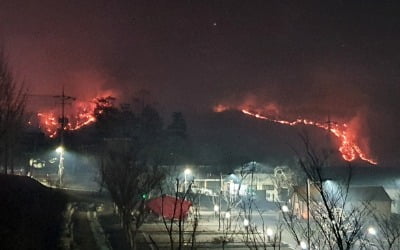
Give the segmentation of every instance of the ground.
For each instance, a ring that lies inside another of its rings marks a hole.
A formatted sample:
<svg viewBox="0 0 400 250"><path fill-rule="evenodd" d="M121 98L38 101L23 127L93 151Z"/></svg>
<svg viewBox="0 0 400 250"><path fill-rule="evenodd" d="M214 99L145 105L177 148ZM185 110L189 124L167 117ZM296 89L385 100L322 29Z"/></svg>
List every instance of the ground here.
<svg viewBox="0 0 400 250"><path fill-rule="evenodd" d="M105 250L112 249L129 250L128 245L121 227L119 217L115 212L110 198L106 192L74 190L65 187L61 190L44 186L32 178L17 176L0 176L0 186L5 187L0 190L0 199L6 202L0 207L2 214L8 215L0 218L0 245L0 249L100 249ZM227 222L222 219L220 226L218 216L205 204L201 208L195 240L197 249L250 249L245 245L247 234L243 229L227 228ZM162 219L152 215L150 220L142 226L137 239L137 249L170 249L169 237ZM190 239L193 231L192 223L194 218L189 217L185 223L184 242L184 249L190 249L191 243ZM277 222L277 212L271 211L264 214L263 219L271 225ZM178 229L175 225L173 234L175 245L178 240ZM283 234L282 239L287 243L289 239L287 234ZM289 249L286 244L281 244L280 249ZM271 244L267 243L267 247L274 248ZM70 224L66 214L70 214ZM232 212L233 219L236 212Z"/></svg>
<svg viewBox="0 0 400 250"><path fill-rule="evenodd" d="M38 182L33 179L28 177L7 175L0 175L0 198L1 202L0 211L0 249L58 249L58 240L62 232L63 220L63 212L67 203L67 197L63 192L43 186Z"/></svg>

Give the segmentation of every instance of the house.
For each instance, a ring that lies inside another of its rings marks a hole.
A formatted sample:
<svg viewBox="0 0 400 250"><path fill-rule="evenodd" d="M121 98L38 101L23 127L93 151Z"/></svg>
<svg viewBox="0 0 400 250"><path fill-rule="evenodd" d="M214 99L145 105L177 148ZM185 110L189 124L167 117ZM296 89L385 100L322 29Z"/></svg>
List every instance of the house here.
<svg viewBox="0 0 400 250"><path fill-rule="evenodd" d="M264 170L263 172L256 172L252 175L249 173L243 181L243 185L252 186L252 189L256 191L262 191L266 193L264 199L271 202L286 201L290 198L289 195L291 193L293 184L295 183L294 173L289 167L285 166L278 166L268 171Z"/></svg>
<svg viewBox="0 0 400 250"><path fill-rule="evenodd" d="M343 200L346 198L344 209L349 211L351 209L365 206L374 214L388 217L391 213L391 206L392 200L382 186L353 186L349 188L347 193L346 190L335 191L334 195L341 200L337 204L343 204ZM310 185L308 195L307 194L307 186L295 186L293 192L291 202L293 213L300 218L307 219L308 214L307 211L307 195L309 198L309 203L310 211L317 209L321 206L323 201L315 185ZM340 210L340 205L336 209ZM340 197L339 194L343 194Z"/></svg>
<svg viewBox="0 0 400 250"><path fill-rule="evenodd" d="M289 194L292 192L292 187L295 182L295 174L288 166L266 167L257 163L258 169L253 168L247 169L240 168L235 170L232 174L216 176L208 175L203 178L193 178L192 192L199 193L211 196L217 196L221 191L227 194L234 199L239 198L236 196L244 196L251 193L256 196L256 200L265 200L271 202L286 201L290 198ZM250 165L253 166L251 161Z"/></svg>
<svg viewBox="0 0 400 250"><path fill-rule="evenodd" d="M198 178L193 180L193 184L191 188L192 192L206 195L210 196L214 196L219 194L219 192L221 189L221 184L222 182L220 178Z"/></svg>
<svg viewBox="0 0 400 250"><path fill-rule="evenodd" d="M349 194L348 198L350 202L349 202L353 207L360 206L364 204L368 206L372 213L379 215L386 216L384 217L389 217L391 213L392 200L388 194L382 186L354 186L349 189Z"/></svg>
<svg viewBox="0 0 400 250"><path fill-rule="evenodd" d="M385 185L385 190L389 196L392 200L392 204L391 211L393 213L400 214L400 190L397 186L393 186Z"/></svg>

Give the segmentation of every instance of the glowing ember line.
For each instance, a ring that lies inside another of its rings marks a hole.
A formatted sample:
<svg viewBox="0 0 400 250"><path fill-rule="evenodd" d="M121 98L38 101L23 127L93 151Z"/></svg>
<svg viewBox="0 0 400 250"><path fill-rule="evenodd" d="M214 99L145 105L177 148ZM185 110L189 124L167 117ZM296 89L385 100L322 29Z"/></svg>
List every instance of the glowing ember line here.
<svg viewBox="0 0 400 250"><path fill-rule="evenodd" d="M40 121L41 127L43 127L45 132L50 138L54 138L58 133L59 128L60 130L60 124L55 120L57 120L55 114L51 112L47 113L38 113L38 117ZM81 129L83 127L93 123L97 121L93 114L87 113L89 114L82 115L80 114L77 118L76 116L73 122L69 122L65 125L64 130L69 131L73 131Z"/></svg>
<svg viewBox="0 0 400 250"><path fill-rule="evenodd" d="M317 127L328 131L334 135L339 139L340 143L339 151L340 151L344 160L348 161L352 161L358 158L371 164L376 165L378 162L368 157L367 156L354 141L347 131L347 124L341 124L333 123L329 124L317 122L305 119L297 119L294 121L279 120L271 118L255 113L248 111L250 110L241 109L242 113L256 118L290 126L303 125L307 125Z"/></svg>
<svg viewBox="0 0 400 250"><path fill-rule="evenodd" d="M54 138L57 134L57 132L59 125L56 121L56 117L55 117L54 113L48 112L50 113L38 113L37 115L39 119L41 126L42 128L43 126L44 131L50 138Z"/></svg>
<svg viewBox="0 0 400 250"><path fill-rule="evenodd" d="M73 131L78 130L85 126L87 126L97 121L95 117L94 112L96 105L93 103L88 104L84 104L80 103L77 109L78 114L72 117L70 117L70 121L65 125L64 130L69 131ZM42 112L37 114L39 119L40 125L45 133L51 138L56 137L60 128L60 124L58 121L57 117L54 112L45 112L47 113Z"/></svg>

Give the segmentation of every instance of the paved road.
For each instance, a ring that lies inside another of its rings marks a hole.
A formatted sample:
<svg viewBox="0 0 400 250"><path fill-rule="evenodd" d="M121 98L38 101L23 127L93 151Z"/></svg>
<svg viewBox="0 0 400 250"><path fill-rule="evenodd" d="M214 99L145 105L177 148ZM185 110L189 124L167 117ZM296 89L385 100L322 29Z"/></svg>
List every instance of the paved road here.
<svg viewBox="0 0 400 250"><path fill-rule="evenodd" d="M98 194L91 192L74 191L70 190L65 190L69 194L70 200L75 206L75 211L72 217L73 229L73 243L72 245L74 250L84 250L88 249L101 250L109 250L110 246L108 242L105 234L102 227L99 223L97 216L96 208L106 200L107 200L107 197L98 196Z"/></svg>
<svg viewBox="0 0 400 250"><path fill-rule="evenodd" d="M72 219L74 227L73 228L74 241L73 245L73 249L77 250L98 249L100 249L99 248L93 235L91 230L90 223L87 216L87 212L85 211L76 211L73 216L73 219Z"/></svg>
<svg viewBox="0 0 400 250"><path fill-rule="evenodd" d="M96 204L104 203L104 210L98 212L97 217L101 225L103 235L99 238L108 239L115 250L128 250L129 248L126 242L124 234L120 226L119 218L112 211L111 203L108 197L100 196L94 192L86 192L74 191L68 190L75 201L81 204L81 209L74 217L76 228L74 229L76 245L74 249L98 249L105 244L99 244L94 236L90 221L87 215L87 211L96 211ZM249 249L245 244L247 236L243 229L231 228L236 233L226 233L226 231L222 231L222 227L227 225L221 222L221 231L218 231L218 217L215 217L213 211L208 211L203 209L201 212L201 217L196 235L196 247L202 249L236 249ZM155 221L153 222L144 224L141 229L142 233L138 236L138 249L170 249L168 234L162 221ZM275 225L279 218L277 212L268 212L263 216L264 222L268 225ZM191 225L187 225L188 232L184 234L189 250L191 243L190 239L191 233ZM290 236L286 233L282 233L282 238L284 242L290 242ZM286 244L282 244L280 249L285 250L290 249ZM223 245L223 239L229 239L229 243ZM175 243L179 234L174 233ZM273 250L273 246L269 244L268 248ZM235 217L234 211L231 218ZM178 232L177 227L173 231ZM233 228L236 223L232 223Z"/></svg>
<svg viewBox="0 0 400 250"><path fill-rule="evenodd" d="M218 220L211 219L213 220L200 220L195 236L196 246L197 249L250 249L246 244L246 240L251 238L251 233L247 239L247 233L241 229L236 228L232 225L232 230L228 231L218 230ZM166 231L165 226L161 220L157 222L149 223L144 224L141 229L143 233L149 242L154 241L153 248L156 249L170 249L170 244L169 237ZM193 225L188 222L185 226L186 231L183 235L185 244L189 250L192 240ZM173 229L174 233L173 235L175 246L178 241L178 229L175 225ZM273 249L273 245L265 240L265 245L267 249ZM285 250L291 249L285 244L281 244L279 249ZM258 245L261 249L265 249L262 246ZM223 242L225 238L226 242ZM275 249L278 249L277 245Z"/></svg>

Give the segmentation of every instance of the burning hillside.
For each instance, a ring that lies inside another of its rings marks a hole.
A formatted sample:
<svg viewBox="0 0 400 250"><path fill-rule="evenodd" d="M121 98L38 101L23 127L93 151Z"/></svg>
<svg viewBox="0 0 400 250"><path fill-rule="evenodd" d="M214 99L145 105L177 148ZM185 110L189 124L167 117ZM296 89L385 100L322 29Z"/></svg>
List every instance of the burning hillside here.
<svg viewBox="0 0 400 250"><path fill-rule="evenodd" d="M279 119L258 113L242 107L236 109L240 110L243 114L259 119L288 126L296 126L301 125L310 126L325 130L327 131L336 137L339 143L339 147L338 150L341 154L343 159L347 161L353 161L357 159L360 159L373 165L377 165L377 161L367 154L360 146L357 141L358 141L357 133L353 130L345 123L339 123L330 121L326 122L321 122L308 119L299 118L294 120ZM214 112L222 112L233 108L220 104L214 107Z"/></svg>
<svg viewBox="0 0 400 250"><path fill-rule="evenodd" d="M95 97L92 101L85 102L83 101L77 101L71 104L72 105L72 109L71 113L65 115L65 121L64 130L71 131L78 130L95 122L96 122L96 112L102 112L102 108L109 107L112 105L112 101L116 99L110 96L104 97L105 96ZM60 111L54 109L43 112L39 112L37 115L39 122L39 127L43 130L45 134L51 138L55 138L59 132L61 125L61 119Z"/></svg>

